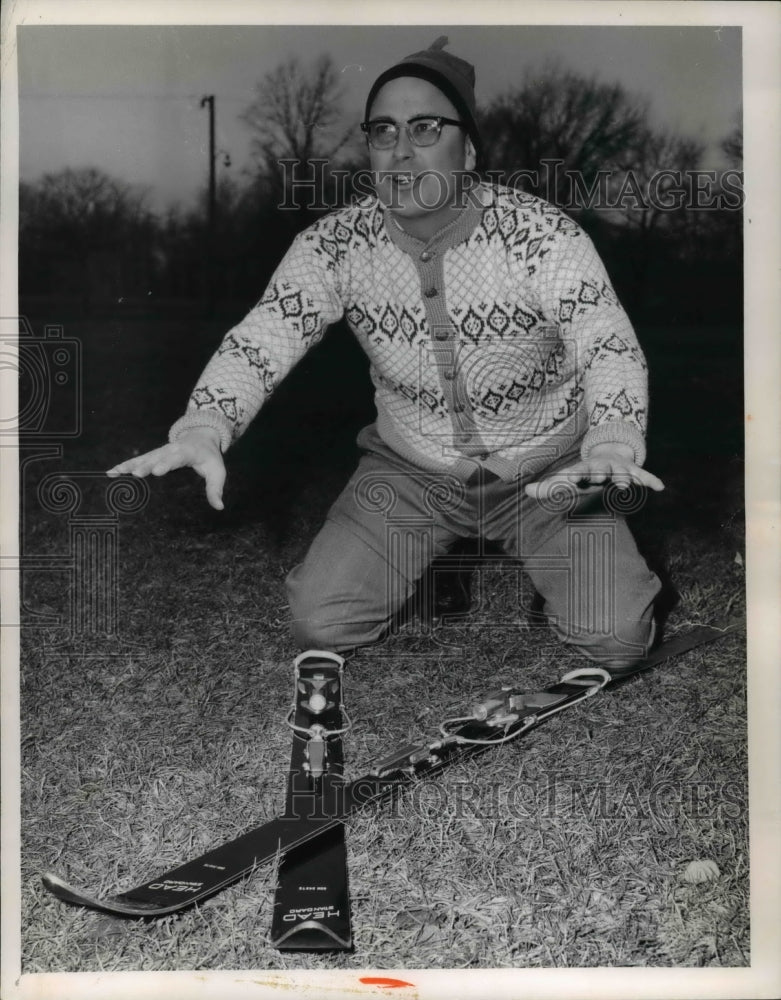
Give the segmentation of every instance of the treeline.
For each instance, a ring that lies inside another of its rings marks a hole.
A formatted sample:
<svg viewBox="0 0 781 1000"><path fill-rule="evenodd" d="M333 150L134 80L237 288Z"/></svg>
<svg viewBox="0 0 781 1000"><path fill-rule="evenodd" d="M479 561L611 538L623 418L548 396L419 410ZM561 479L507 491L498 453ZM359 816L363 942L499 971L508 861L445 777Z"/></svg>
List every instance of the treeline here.
<svg viewBox="0 0 781 1000"><path fill-rule="evenodd" d="M343 204L355 194L357 174L367 166L357 126L344 129L339 74L327 56L308 67L291 60L263 77L241 118L252 135L252 167L242 184L220 173L211 228L206 191L192 209L173 208L160 215L149 210L147 193L92 168L54 173L20 188L20 295L71 298L86 315L98 309L155 308L166 299L210 300L249 306L256 300L293 236L322 212ZM592 236L628 309L649 321L730 323L740 319L742 298L742 142L739 122L722 143L725 167L719 174L702 170L703 144L651 126L648 104L622 88L552 66L523 80L480 111L488 158L486 175L553 201L576 218Z"/></svg>

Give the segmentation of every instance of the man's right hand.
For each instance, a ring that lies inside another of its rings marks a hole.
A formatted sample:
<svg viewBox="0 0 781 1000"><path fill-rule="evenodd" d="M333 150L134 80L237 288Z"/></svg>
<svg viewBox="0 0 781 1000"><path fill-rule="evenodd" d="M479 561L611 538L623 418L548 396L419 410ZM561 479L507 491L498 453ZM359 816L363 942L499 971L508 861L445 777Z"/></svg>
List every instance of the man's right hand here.
<svg viewBox="0 0 781 1000"><path fill-rule="evenodd" d="M175 442L125 461L107 471L107 475L112 477L127 474L142 478L148 475L161 476L173 470L188 467L193 469L205 479L207 500L215 510L224 510L222 496L226 475L226 471L220 448L220 436L213 428L198 427L181 434Z"/></svg>

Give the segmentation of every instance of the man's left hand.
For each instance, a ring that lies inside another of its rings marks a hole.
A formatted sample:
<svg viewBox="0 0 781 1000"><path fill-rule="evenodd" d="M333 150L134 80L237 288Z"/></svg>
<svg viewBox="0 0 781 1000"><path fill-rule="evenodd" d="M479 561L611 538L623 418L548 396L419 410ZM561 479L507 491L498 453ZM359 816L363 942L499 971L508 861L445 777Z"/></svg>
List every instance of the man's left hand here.
<svg viewBox="0 0 781 1000"><path fill-rule="evenodd" d="M655 491L660 491L665 488L661 480L635 463L633 449L623 444L600 444L592 448L587 459L557 471L549 477L526 485L525 491L529 496L538 499L546 499L553 490L565 483L584 489L598 487L610 480L620 489L629 489L632 483L647 487Z"/></svg>

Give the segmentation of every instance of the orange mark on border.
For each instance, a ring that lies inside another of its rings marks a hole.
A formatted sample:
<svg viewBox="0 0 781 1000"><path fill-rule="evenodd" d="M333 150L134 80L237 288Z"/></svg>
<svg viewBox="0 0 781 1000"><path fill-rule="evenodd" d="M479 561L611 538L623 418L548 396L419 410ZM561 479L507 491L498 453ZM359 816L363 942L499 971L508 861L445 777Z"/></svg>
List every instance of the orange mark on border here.
<svg viewBox="0 0 781 1000"><path fill-rule="evenodd" d="M414 986L414 984L398 979L383 977L360 977L359 981L364 984L369 985L374 985L391 988L410 986Z"/></svg>

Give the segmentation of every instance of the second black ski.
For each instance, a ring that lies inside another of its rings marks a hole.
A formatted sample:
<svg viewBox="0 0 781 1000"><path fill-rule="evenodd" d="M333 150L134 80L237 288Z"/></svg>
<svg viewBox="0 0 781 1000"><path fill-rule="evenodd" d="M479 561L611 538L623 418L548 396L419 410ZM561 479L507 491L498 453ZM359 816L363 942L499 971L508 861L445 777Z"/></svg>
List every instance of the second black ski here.
<svg viewBox="0 0 781 1000"><path fill-rule="evenodd" d="M342 702L343 658L326 651L308 651L294 661L295 699L287 720L294 734L284 819L306 821L314 815L333 816L338 814L337 792L342 783L343 764L342 735L349 724ZM347 950L352 946L344 824L337 823L327 834L284 855L279 865L270 941L278 950Z"/></svg>

